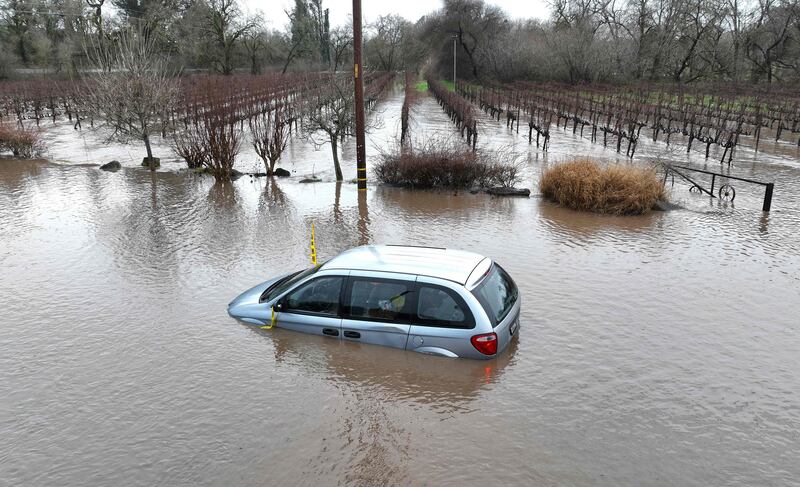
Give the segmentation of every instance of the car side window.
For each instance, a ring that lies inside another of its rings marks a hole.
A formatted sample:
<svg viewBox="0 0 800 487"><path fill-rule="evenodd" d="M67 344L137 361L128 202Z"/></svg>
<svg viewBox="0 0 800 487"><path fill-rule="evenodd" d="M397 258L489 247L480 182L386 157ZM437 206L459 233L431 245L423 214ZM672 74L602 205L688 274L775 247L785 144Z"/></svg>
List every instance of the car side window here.
<svg viewBox="0 0 800 487"><path fill-rule="evenodd" d="M422 325L453 328L474 328L474 320L464 300L453 291L442 287L421 284L418 289L419 296L415 322Z"/></svg>
<svg viewBox="0 0 800 487"><path fill-rule="evenodd" d="M309 281L288 294L284 300L284 307L283 311L292 311L310 313L315 313L334 316L339 315L339 308L340 294L344 278L340 276L323 276Z"/></svg>
<svg viewBox="0 0 800 487"><path fill-rule="evenodd" d="M413 282L394 280L351 277L349 297L347 304L347 314L354 319L361 319L387 321L409 319L412 299Z"/></svg>

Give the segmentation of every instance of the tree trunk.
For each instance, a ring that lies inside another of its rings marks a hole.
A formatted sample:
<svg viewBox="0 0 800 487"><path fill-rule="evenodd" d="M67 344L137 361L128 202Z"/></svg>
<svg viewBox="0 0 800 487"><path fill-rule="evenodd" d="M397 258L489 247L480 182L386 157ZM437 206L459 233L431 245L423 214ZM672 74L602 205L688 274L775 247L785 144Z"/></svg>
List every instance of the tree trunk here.
<svg viewBox="0 0 800 487"><path fill-rule="evenodd" d="M287 57L282 69L281 74L285 74L290 64L294 58L295 56L295 51L300 43L295 43L292 47L287 55Z"/></svg>
<svg viewBox="0 0 800 487"><path fill-rule="evenodd" d="M251 75L255 75L259 74L259 72L257 58L257 57L254 50L250 57L251 64L250 73Z"/></svg>
<svg viewBox="0 0 800 487"><path fill-rule="evenodd" d="M332 152L335 172L337 181L343 181L343 176L338 156L337 147L338 141L337 143L338 138L335 134L331 134L330 138L331 142Z"/></svg>
<svg viewBox="0 0 800 487"><path fill-rule="evenodd" d="M765 63L767 78L767 84L771 84L773 76L772 75L772 65L771 60L768 55Z"/></svg>
<svg viewBox="0 0 800 487"><path fill-rule="evenodd" d="M23 65L27 65L28 61L29 61L26 48L25 50L24 36L20 35L17 43L18 47L17 49L19 54L20 59Z"/></svg>
<svg viewBox="0 0 800 487"><path fill-rule="evenodd" d="M222 75L228 76L233 73L232 58L231 47L232 49L232 43L229 45L227 41L223 38L221 42L223 51L222 70Z"/></svg>
<svg viewBox="0 0 800 487"><path fill-rule="evenodd" d="M152 161L153 157L149 136L145 134L144 136L143 134L143 140L145 144L146 148L147 154L148 159L150 162L149 166L151 171L155 171L155 165Z"/></svg>

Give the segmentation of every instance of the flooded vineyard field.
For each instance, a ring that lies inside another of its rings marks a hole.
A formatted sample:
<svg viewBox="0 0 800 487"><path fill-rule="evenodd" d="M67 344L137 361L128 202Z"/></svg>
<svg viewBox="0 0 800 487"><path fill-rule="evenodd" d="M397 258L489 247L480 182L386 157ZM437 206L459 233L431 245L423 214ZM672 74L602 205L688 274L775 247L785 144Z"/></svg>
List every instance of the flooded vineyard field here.
<svg viewBox="0 0 800 487"><path fill-rule="evenodd" d="M60 123L47 129L48 161L0 160L0 461L0 485L67 486L104 485L568 485L798 485L800 466L800 151L790 142L763 142L757 154L743 142L730 169L697 153L642 140L634 163L663 159L776 183L772 212L761 213L762 188L738 187L734 205L693 194L678 181L670 193L682 209L633 217L609 217L563 210L537 196L536 181L543 166L581 154L625 162L624 156L564 130L554 131L547 156L528 145L526 137L481 114L478 147L490 150L510 145L525 157L522 185L534 190L531 199L500 199L481 194L411 191L374 185L361 196L352 183L334 183L329 147L293 139L282 164L296 176L319 175L324 182L300 185L297 177L273 180L245 176L228 185L182 171L178 158L168 159L168 144L155 144L165 163L155 175L140 167L141 147L108 145L101 138ZM397 243L464 248L493 257L517 280L524 301L520 337L502 358L485 362L446 359L240 325L227 316L226 305L238 292L268 277L306 266L310 224L315 223L320 259L363 243ZM369 158L390 147L397 135L402 94L398 89L377 106L383 125L367 137ZM458 135L432 98L422 98L413 109L412 138ZM346 179L355 176L354 147L348 140L342 156ZM244 172L260 169L255 155L245 149L236 167ZM121 172L106 173L93 166L115 158L124 163Z"/></svg>

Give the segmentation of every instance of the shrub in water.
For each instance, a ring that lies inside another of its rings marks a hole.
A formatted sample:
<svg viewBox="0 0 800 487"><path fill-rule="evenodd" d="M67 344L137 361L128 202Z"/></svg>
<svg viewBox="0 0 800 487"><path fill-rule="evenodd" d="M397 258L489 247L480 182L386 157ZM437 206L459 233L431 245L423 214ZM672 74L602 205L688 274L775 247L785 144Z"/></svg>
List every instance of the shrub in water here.
<svg viewBox="0 0 800 487"><path fill-rule="evenodd" d="M39 132L34 129L30 129L22 128L8 124L0 124L0 152L11 152L15 157L26 158L31 158L40 156L44 149L43 143L40 139Z"/></svg>
<svg viewBox="0 0 800 487"><path fill-rule="evenodd" d="M384 153L375 168L376 176L380 181L391 185L424 188L461 188L497 186L510 187L517 183L520 165L518 157L509 151L499 151L489 154L474 151L467 147L459 140L428 139L421 147L405 147L390 153Z"/></svg>
<svg viewBox="0 0 800 487"><path fill-rule="evenodd" d="M591 211L600 213L622 215L641 214L650 211L657 200L665 198L665 188L653 169L618 165L602 166L592 159L577 159L572 161L551 166L543 171L540 181L540 189L545 197L559 204L576 210Z"/></svg>

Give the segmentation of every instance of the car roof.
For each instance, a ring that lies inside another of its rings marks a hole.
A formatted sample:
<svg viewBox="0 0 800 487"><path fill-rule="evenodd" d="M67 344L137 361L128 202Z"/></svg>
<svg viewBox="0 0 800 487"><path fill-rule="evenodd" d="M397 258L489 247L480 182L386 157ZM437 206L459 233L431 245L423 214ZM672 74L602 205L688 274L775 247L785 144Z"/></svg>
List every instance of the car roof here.
<svg viewBox="0 0 800 487"><path fill-rule="evenodd" d="M465 284L473 270L487 257L471 252L441 248L389 245L368 245L347 250L325 263L320 269L329 270L336 269L374 271L409 274L439 278Z"/></svg>

